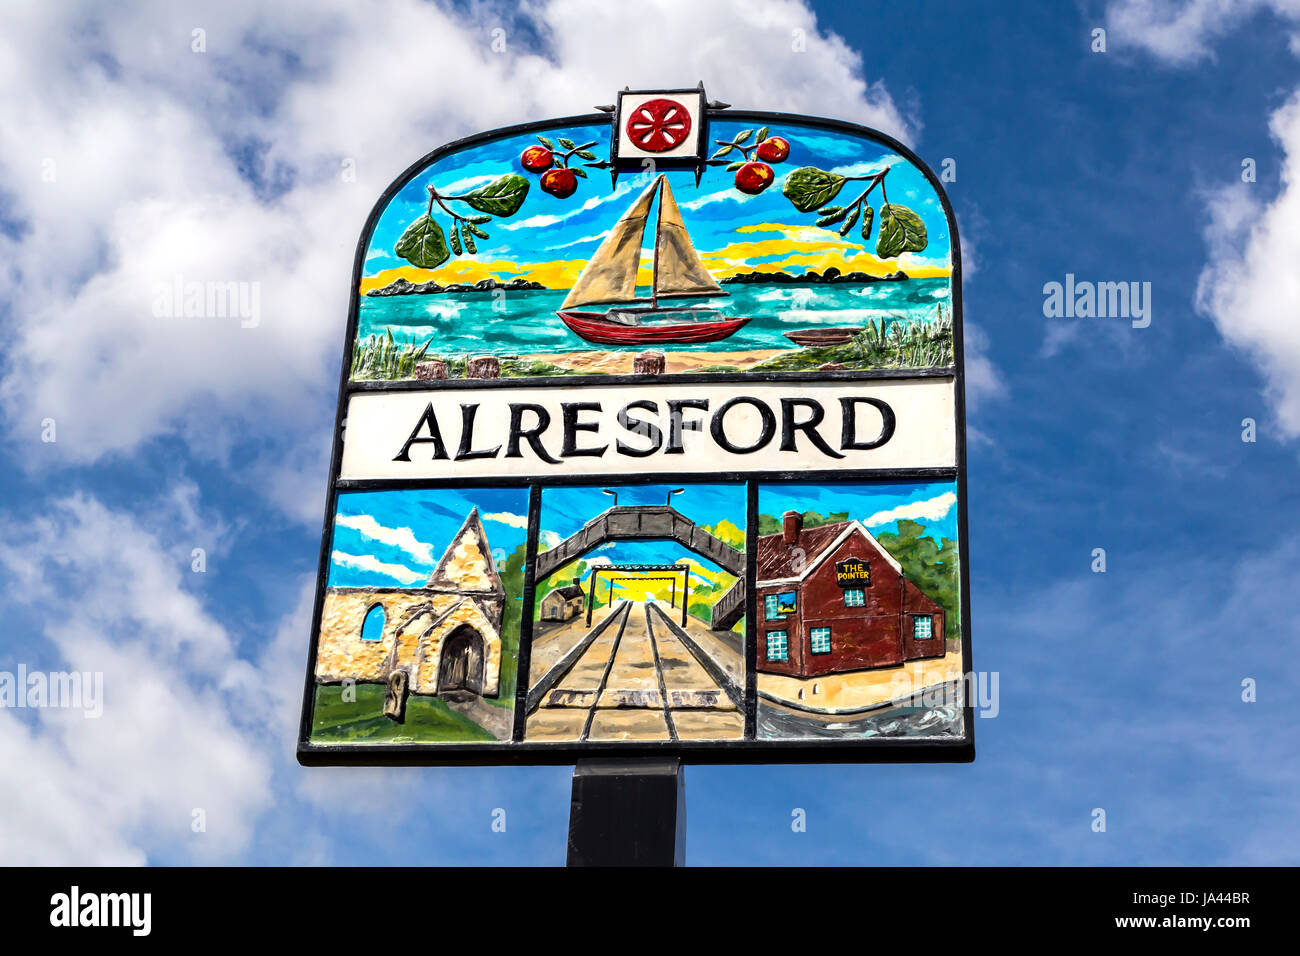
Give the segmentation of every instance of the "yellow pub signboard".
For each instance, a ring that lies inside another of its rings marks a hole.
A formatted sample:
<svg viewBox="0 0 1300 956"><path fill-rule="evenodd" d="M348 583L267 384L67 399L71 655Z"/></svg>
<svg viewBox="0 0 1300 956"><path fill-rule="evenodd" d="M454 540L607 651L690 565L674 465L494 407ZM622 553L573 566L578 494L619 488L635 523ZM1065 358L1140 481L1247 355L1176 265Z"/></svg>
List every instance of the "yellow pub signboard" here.
<svg viewBox="0 0 1300 956"><path fill-rule="evenodd" d="M838 584L844 588L859 586L870 587L871 581L870 562L856 558L852 558L836 563L836 579Z"/></svg>
<svg viewBox="0 0 1300 956"><path fill-rule="evenodd" d="M670 754L697 761L971 759L972 711L962 692L970 668L960 263L954 217L936 176L900 142L847 121L733 109L698 88L623 92L591 113L483 133L431 151L386 190L366 223L357 249L299 744L303 763L569 762L588 754Z"/></svg>

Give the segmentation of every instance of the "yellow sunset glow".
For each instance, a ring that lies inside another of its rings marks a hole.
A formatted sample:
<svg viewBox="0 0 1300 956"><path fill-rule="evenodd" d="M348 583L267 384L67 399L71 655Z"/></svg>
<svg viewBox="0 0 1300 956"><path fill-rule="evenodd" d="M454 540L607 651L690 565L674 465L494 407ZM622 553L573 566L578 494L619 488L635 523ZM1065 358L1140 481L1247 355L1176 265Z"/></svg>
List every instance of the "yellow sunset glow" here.
<svg viewBox="0 0 1300 956"><path fill-rule="evenodd" d="M774 234L773 238L742 238L718 249L698 253L710 272L719 279L753 271L775 272L822 271L834 267L845 273L861 272L880 277L902 269L914 279L951 276L951 267L915 261L914 257L884 260L867 251L865 244L841 239L836 231L815 226L774 223L760 223L737 227L736 234ZM508 260L481 261L463 258L451 260L434 271L404 265L362 278L359 291L363 293L388 285L400 276L415 284L434 279L442 286L453 282L472 283L491 277L503 282L516 278L537 282L551 289L571 289L587 260L569 259L525 264ZM642 286L651 284L651 257L643 252L637 279Z"/></svg>

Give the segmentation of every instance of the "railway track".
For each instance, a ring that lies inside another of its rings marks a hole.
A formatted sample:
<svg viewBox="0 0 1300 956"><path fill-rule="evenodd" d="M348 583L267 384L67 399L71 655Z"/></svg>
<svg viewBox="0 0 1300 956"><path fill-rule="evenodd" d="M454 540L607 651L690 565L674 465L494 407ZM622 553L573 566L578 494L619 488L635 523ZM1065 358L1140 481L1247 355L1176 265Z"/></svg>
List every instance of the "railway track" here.
<svg viewBox="0 0 1300 956"><path fill-rule="evenodd" d="M689 633L652 602L623 602L575 643L529 690L526 739L634 740L724 739L743 736L741 693L724 662L713 659Z"/></svg>

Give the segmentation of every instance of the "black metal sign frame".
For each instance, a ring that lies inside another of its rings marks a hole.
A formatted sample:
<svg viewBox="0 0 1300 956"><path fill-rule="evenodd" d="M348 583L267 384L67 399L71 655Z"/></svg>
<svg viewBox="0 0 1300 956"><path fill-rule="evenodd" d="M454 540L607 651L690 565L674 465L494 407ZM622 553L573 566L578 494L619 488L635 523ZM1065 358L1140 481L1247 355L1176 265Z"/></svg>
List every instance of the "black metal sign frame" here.
<svg viewBox="0 0 1300 956"><path fill-rule="evenodd" d="M348 319L340 372L338 398L297 750L303 765L566 765L586 757L676 757L686 764L967 762L974 759L974 708L968 694L963 700L963 736L948 738L893 738L787 739L754 737L757 701L755 588L747 589L745 618L745 739L701 741L581 741L531 742L521 739L521 717L527 705L527 679L517 680L514 740L490 743L324 744L310 740L317 653L339 492L354 490L455 487L516 487L529 489L529 534L517 673L527 676L533 614L541 487L590 484L590 475L548 476L544 479L494 478L341 480L344 424L350 397L366 391L426 390L430 385L422 381L356 382L349 378L360 310L358 293L372 233L390 200L435 160L465 148L504 137L558 128L609 126L609 114L554 118L480 133L437 148L410 165L379 197L364 224L354 259ZM973 669L970 605L961 254L956 220L948 198L937 176L911 149L881 131L848 122L789 113L707 108L708 117L775 126L786 122L872 139L908 160L926 178L940 199L950 235L954 367L948 369L793 372L674 373L671 383L784 383L841 381L942 380L954 382L956 467L820 471L791 471L618 475L620 486L744 482L747 490L747 573L754 580L757 546L758 484L766 482L836 480L954 480L957 486L961 647L967 687ZM631 375L575 375L562 377L439 381L437 388L558 388L644 384L644 378Z"/></svg>

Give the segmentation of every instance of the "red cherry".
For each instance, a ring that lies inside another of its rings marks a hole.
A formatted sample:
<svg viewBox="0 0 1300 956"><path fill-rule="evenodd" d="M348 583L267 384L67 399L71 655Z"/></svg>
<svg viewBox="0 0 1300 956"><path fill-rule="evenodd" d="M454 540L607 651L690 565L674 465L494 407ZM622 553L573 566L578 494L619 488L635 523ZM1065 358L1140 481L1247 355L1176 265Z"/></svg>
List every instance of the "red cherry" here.
<svg viewBox="0 0 1300 956"><path fill-rule="evenodd" d="M537 145L526 148L521 155L520 162L525 169L531 172L540 172L551 168L553 161L553 154L551 150L543 146Z"/></svg>
<svg viewBox="0 0 1300 956"><path fill-rule="evenodd" d="M746 194L755 195L760 193L774 182L774 172L766 163L756 162L747 162L736 172L735 181L736 188Z"/></svg>
<svg viewBox="0 0 1300 956"><path fill-rule="evenodd" d="M554 168L543 174L540 183L542 190L561 199L571 196L577 188L577 178L573 171L567 168Z"/></svg>
<svg viewBox="0 0 1300 956"><path fill-rule="evenodd" d="M759 159L769 163L781 163L788 157L790 150L790 143L782 137L769 137L757 146L756 153Z"/></svg>

